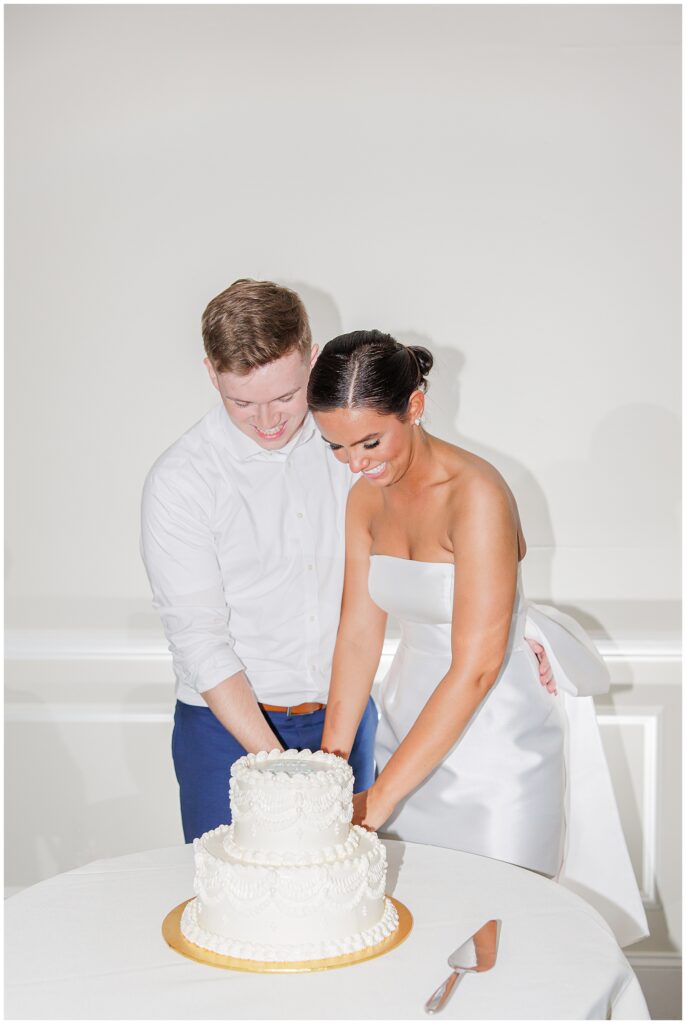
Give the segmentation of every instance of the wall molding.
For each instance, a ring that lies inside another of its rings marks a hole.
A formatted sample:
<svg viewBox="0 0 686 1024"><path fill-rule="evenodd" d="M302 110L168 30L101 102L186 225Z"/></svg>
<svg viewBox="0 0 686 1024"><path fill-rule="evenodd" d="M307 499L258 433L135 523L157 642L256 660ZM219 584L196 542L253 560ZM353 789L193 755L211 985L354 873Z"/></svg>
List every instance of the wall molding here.
<svg viewBox="0 0 686 1024"><path fill-rule="evenodd" d="M658 750L660 709L635 708L629 711L625 710L616 712L605 709L597 713L598 726L639 727L643 732L642 796L641 819L642 831L640 892L645 909L658 909L656 872L657 864L658 822L657 810L658 800Z"/></svg>
<svg viewBox="0 0 686 1024"><path fill-rule="evenodd" d="M173 709L169 704L150 706L132 711L117 705L76 702L72 703L53 702L42 704L19 702L8 702L5 709L5 722L10 723L45 724L49 723L98 724L149 724L173 723Z"/></svg>
<svg viewBox="0 0 686 1024"><path fill-rule="evenodd" d="M164 639L158 632L130 632L111 630L56 630L10 629L5 632L5 659L12 662L35 661L86 661L90 662L113 661L171 663L171 657ZM592 640L605 660L609 662L640 662L679 663L682 656L681 638L675 633L655 632L609 639L589 631ZM382 657L393 657L399 642L398 638L385 638Z"/></svg>
<svg viewBox="0 0 686 1024"><path fill-rule="evenodd" d="M625 951L626 956L633 969L676 969L681 970L682 966L682 954L678 952L654 952L631 953Z"/></svg>

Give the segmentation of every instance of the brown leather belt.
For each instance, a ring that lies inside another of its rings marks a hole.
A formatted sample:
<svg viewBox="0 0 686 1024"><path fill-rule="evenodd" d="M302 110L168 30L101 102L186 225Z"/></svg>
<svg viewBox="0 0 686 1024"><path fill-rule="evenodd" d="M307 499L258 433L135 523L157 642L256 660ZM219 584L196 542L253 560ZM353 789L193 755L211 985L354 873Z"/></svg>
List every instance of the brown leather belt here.
<svg viewBox="0 0 686 1024"><path fill-rule="evenodd" d="M277 706L261 703L259 705L262 710L269 712L285 713L289 717L295 715L301 715L310 714L325 708L327 704L317 703L304 703L294 706Z"/></svg>

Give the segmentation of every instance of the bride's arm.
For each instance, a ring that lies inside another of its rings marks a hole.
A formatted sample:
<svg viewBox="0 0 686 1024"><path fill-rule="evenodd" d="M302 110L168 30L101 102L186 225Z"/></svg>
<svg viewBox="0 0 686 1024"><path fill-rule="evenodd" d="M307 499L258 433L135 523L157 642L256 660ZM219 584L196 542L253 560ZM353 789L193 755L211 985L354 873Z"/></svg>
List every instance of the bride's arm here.
<svg viewBox="0 0 686 1024"><path fill-rule="evenodd" d="M378 829L392 812L397 803L419 785L443 760L457 741L479 705L497 678L506 653L517 581L517 531L511 508L499 484L491 479L478 478L470 483L451 516L454 525L450 531L456 566L451 640L452 658L449 670L439 682L410 730L370 789L357 797L354 820L374 829Z"/></svg>
<svg viewBox="0 0 686 1024"><path fill-rule="evenodd" d="M370 598L368 588L368 578L371 542L369 526L370 498L369 485L362 481L351 490L346 511L346 538L345 575L340 619L333 660L332 674L322 739L322 749L348 758L361 719L367 704L382 651L387 616Z"/></svg>

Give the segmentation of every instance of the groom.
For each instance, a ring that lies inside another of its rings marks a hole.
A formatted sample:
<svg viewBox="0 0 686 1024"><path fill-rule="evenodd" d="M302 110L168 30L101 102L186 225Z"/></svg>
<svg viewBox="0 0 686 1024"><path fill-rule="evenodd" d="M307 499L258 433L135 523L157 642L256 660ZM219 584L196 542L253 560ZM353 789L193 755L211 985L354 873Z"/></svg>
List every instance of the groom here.
<svg viewBox="0 0 686 1024"><path fill-rule="evenodd" d="M141 552L173 658L177 697L172 744L186 842L231 819L228 797L229 766L244 753L277 748L320 748L341 599L344 561L344 517L348 492L356 478L332 457L316 430L306 402L308 374L317 354L304 305L294 292L270 282L240 280L210 301L201 319L207 371L222 401L157 459L146 479L142 502ZM378 716L370 698L350 755L357 792L368 788L374 780L373 748Z"/></svg>
<svg viewBox="0 0 686 1024"><path fill-rule="evenodd" d="M304 305L295 292L267 281L239 280L209 302L201 320L208 374L222 401L157 459L145 482L142 503L141 552L173 658L177 697L172 744L186 842L231 819L228 797L229 768L243 753L277 748L320 749L342 591L345 505L355 478L346 466L333 459L318 434L306 403L307 380L317 354ZM358 793L374 782L373 751L378 715L370 697L349 756ZM549 669L544 654L540 654L542 682Z"/></svg>

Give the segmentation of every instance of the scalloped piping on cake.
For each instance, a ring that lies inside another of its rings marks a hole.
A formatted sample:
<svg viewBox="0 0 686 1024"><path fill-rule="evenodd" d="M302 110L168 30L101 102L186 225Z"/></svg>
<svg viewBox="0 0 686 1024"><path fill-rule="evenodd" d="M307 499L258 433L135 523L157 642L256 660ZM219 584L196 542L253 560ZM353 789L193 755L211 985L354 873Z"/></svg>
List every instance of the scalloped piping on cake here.
<svg viewBox="0 0 686 1024"><path fill-rule="evenodd" d="M221 846L227 855L238 862L263 866L303 866L334 862L348 857L358 848L361 836L369 834L359 826L352 826L345 842L327 847L310 851L274 851L243 848L233 841L233 825L224 825L207 834L211 835L224 835ZM206 851L208 855L212 856L211 851ZM200 842L197 838L193 845Z"/></svg>
<svg viewBox="0 0 686 1024"><path fill-rule="evenodd" d="M237 786L231 795L230 804L234 819L249 815L253 822L252 828L278 830L291 828L299 822L307 821L306 830L312 832L325 830L336 824L347 825L350 819L347 794L341 791L337 792L329 790L327 802L315 802L311 796L298 789L290 790L287 795L290 799L275 809L269 794L265 796L264 791L250 788L247 792L239 791ZM279 790L279 796L283 796L283 792Z"/></svg>
<svg viewBox="0 0 686 1024"><path fill-rule="evenodd" d="M384 894L386 867L385 850L376 835L368 849L332 863L267 866L220 861L201 847L197 851L195 891L204 907L223 907L230 912L250 910L253 916L273 909L282 914L290 911L300 917L310 915L315 919L318 913L330 907L348 910L364 906L367 901L381 900ZM367 909L361 909L365 916Z"/></svg>
<svg viewBox="0 0 686 1024"><path fill-rule="evenodd" d="M323 940L313 943L294 945L267 945L234 940L214 935L201 928L196 921L196 899L192 900L184 909L181 924L183 934L194 944L225 956L267 962L282 962L326 959L359 951L378 944L394 932L398 924L397 912L391 900L386 897L383 917L373 927L340 940Z"/></svg>
<svg viewBox="0 0 686 1024"><path fill-rule="evenodd" d="M326 753L321 751L313 752L306 750L299 751L293 750L280 751L276 749L269 752L249 753L238 759L232 766L232 779L247 783L252 786L293 784L306 778L308 785L331 785L332 775L341 787L353 786L353 776L352 769L336 755ZM292 763L296 770L292 773L271 774L253 771L255 769L269 764L269 762ZM314 763L330 770L319 773L297 772L298 762L304 765Z"/></svg>

